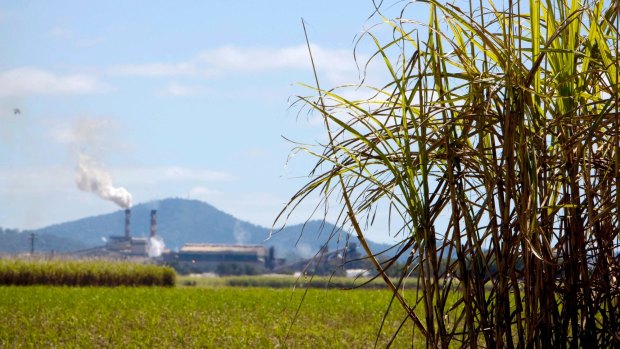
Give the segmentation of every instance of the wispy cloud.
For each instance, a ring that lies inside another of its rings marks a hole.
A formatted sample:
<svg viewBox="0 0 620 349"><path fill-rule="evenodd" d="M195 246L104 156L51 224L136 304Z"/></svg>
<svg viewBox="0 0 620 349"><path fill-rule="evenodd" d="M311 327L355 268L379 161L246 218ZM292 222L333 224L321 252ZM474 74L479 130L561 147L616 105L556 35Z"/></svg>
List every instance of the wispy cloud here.
<svg viewBox="0 0 620 349"><path fill-rule="evenodd" d="M218 191L204 186L195 186L189 190L188 195L191 198L197 199L205 201L209 201L213 196L218 196L222 193Z"/></svg>
<svg viewBox="0 0 620 349"><path fill-rule="evenodd" d="M140 187L150 187L155 189L157 185L170 184L188 184L198 187L204 187L205 183L216 183L233 181L237 178L230 173L202 168L195 168L180 166L163 166L121 167L107 166L108 171L115 182L127 188ZM45 167L0 168L0 192L39 192L43 193L51 191L77 192L73 179L74 173L73 169L56 166Z"/></svg>
<svg viewBox="0 0 620 349"><path fill-rule="evenodd" d="M2 22L6 20L9 16L9 12L3 9L0 9L0 22Z"/></svg>
<svg viewBox="0 0 620 349"><path fill-rule="evenodd" d="M8 193L21 194L41 193L75 191L74 186L71 180L72 179L71 172L68 170L57 166L49 167L35 167L9 168L0 169L0 191L4 196Z"/></svg>
<svg viewBox="0 0 620 349"><path fill-rule="evenodd" d="M189 96L202 95L212 91L208 87L192 84L185 84L176 82L172 82L167 85L164 89L160 90L161 95L177 97Z"/></svg>
<svg viewBox="0 0 620 349"><path fill-rule="evenodd" d="M195 168L180 166L144 166L142 167L134 167L120 168L113 171L118 175L119 182L123 181L128 186L146 184L156 184L176 182L204 183L207 182L224 182L236 180L236 176L227 172L219 171L203 168Z"/></svg>
<svg viewBox="0 0 620 349"><path fill-rule="evenodd" d="M45 225L97 214L115 209L115 205L78 190L74 182L74 168L60 166L33 166L29 167L0 167L0 196L12 203L0 216L4 225L26 228L37 228ZM204 198L209 193L219 193L205 188L221 181L235 178L231 174L203 169L180 167L144 167L125 168L111 166L107 168L115 184L131 189L135 203L143 203L155 199L178 196L185 196L187 188L204 187L194 191L191 197L199 196ZM71 206L70 210L62 209Z"/></svg>
<svg viewBox="0 0 620 349"><path fill-rule="evenodd" d="M113 131L119 127L116 120L109 118L81 117L66 123L57 123L48 130L49 135L54 142L71 146L77 148L83 148L87 147L100 148L106 147L118 143L117 137L113 137Z"/></svg>
<svg viewBox="0 0 620 349"><path fill-rule="evenodd" d="M74 45L79 48L93 47L106 41L106 33L109 29L101 31L104 33L96 36L85 36L75 32L71 29L63 26L56 25L50 29L47 33L49 37L54 39L67 41L69 43Z"/></svg>
<svg viewBox="0 0 620 349"><path fill-rule="evenodd" d="M196 89L189 86L177 83L172 83L167 86L165 93L174 96L186 96L191 95L196 93Z"/></svg>
<svg viewBox="0 0 620 349"><path fill-rule="evenodd" d="M154 63L119 65L111 68L110 73L118 75L150 77L194 77L211 78L225 75L267 72L282 70L311 70L311 65L306 44L288 47L278 48L245 48L234 46L226 46L210 50L206 50L184 61L167 63L158 62ZM330 49L315 45L310 45L318 68L330 82L342 82L357 78L357 70L350 49Z"/></svg>
<svg viewBox="0 0 620 349"><path fill-rule="evenodd" d="M32 67L22 67L0 72L0 96L50 95L85 94L99 93L108 89L108 87L102 83L95 77L81 74L59 75L49 71Z"/></svg>
<svg viewBox="0 0 620 349"><path fill-rule="evenodd" d="M199 71L195 63L191 62L183 62L179 63L160 63L138 64L131 64L114 66L110 70L110 74L116 75L150 77L173 77L198 75Z"/></svg>
<svg viewBox="0 0 620 349"><path fill-rule="evenodd" d="M276 216L284 206L287 200L285 198L275 194L266 192L250 192L236 193L232 195L229 193L223 193L204 186L195 186L188 192L189 198L207 202L228 213L240 219L244 220L267 227L271 227Z"/></svg>
<svg viewBox="0 0 620 349"><path fill-rule="evenodd" d="M240 158L251 159L262 159L272 155L272 153L269 149L262 147L250 147L248 148L242 149L241 151L237 153Z"/></svg>
<svg viewBox="0 0 620 349"><path fill-rule="evenodd" d="M73 33L70 29L59 26L53 26L48 33L49 36L53 38L60 39L70 39L73 37Z"/></svg>

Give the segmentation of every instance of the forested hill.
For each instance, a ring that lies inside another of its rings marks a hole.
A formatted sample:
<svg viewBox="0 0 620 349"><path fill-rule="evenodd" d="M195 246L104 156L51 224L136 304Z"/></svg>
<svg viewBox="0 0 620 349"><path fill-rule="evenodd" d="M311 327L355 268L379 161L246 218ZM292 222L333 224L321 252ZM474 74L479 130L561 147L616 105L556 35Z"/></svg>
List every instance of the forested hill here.
<svg viewBox="0 0 620 349"><path fill-rule="evenodd" d="M342 232L329 222L311 221L303 225L288 226L270 237L270 229L240 220L202 201L175 198L135 205L132 209L131 224L132 236L148 236L150 227L150 211L156 208L158 219L158 233L163 239L168 248L177 249L187 242L218 243L231 243L262 244L275 247L277 255L281 257L310 257L320 249L330 234L335 236L328 246L331 251L338 246L342 247L347 239L343 233L338 241L337 236ZM86 247L101 246L109 235L124 235L124 211L119 210L112 213L85 218L78 220L54 225L37 230L36 233L42 236L51 235L80 242ZM373 243L372 246L378 250L383 249L387 246Z"/></svg>
<svg viewBox="0 0 620 349"><path fill-rule="evenodd" d="M21 231L14 229L6 229L0 228L0 253L13 253L30 252L32 247L32 236L30 231ZM37 252L66 252L78 250L86 248L86 244L80 241L64 237L60 237L48 234L44 235L35 234L34 249Z"/></svg>

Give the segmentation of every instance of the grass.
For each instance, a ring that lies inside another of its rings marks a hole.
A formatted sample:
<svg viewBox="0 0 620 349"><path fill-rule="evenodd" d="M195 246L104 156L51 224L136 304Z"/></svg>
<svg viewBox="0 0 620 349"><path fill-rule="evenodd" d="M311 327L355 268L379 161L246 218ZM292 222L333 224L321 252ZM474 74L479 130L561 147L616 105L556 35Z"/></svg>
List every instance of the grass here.
<svg viewBox="0 0 620 349"><path fill-rule="evenodd" d="M174 286L176 274L172 268L158 266L154 265L125 262L119 262L99 260L33 260L11 259L0 259L0 285L16 285L20 286L35 285L93 286Z"/></svg>
<svg viewBox="0 0 620 349"><path fill-rule="evenodd" d="M371 280L367 278L327 277L323 276L305 277L286 276L238 276L216 277L179 276L176 285L183 286L212 287L257 287L280 288L297 288L302 289L307 288L330 289L352 289L356 288L373 289L386 289L385 285L382 281L377 279Z"/></svg>
<svg viewBox="0 0 620 349"><path fill-rule="evenodd" d="M374 343L385 311L391 299L390 292L374 290L341 291L337 290L292 290L261 288L145 288L140 287L96 288L36 287L0 287L0 347L22 348L41 347L85 347L94 348L123 347L169 348L176 347L237 348L244 347L267 348L280 347L303 348L367 348ZM394 311L387 317L378 340L379 347L386 345L405 317L404 311ZM418 347L425 342L419 334L413 337L410 329L401 331L394 344L398 347ZM295 320L295 315L305 293L305 297Z"/></svg>

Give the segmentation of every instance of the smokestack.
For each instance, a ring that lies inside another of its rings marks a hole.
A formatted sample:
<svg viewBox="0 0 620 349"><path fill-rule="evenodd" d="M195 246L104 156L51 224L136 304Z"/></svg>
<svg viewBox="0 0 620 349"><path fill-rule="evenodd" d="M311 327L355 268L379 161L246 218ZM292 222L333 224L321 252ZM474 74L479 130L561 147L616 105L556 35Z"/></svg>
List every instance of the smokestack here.
<svg viewBox="0 0 620 349"><path fill-rule="evenodd" d="M155 210L151 210L150 232L150 237L155 237L157 234L157 211Z"/></svg>
<svg viewBox="0 0 620 349"><path fill-rule="evenodd" d="M130 238L130 223L131 211L128 207L126 210L125 208L125 237L128 241Z"/></svg>

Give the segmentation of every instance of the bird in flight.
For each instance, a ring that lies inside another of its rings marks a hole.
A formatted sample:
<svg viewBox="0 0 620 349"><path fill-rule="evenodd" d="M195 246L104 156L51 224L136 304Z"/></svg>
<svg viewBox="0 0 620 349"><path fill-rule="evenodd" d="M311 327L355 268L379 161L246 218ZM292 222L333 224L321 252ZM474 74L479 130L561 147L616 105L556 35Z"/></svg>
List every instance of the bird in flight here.
<svg viewBox="0 0 620 349"><path fill-rule="evenodd" d="M14 108L13 111L15 115L19 115L21 114L21 110L18 108Z"/></svg>

